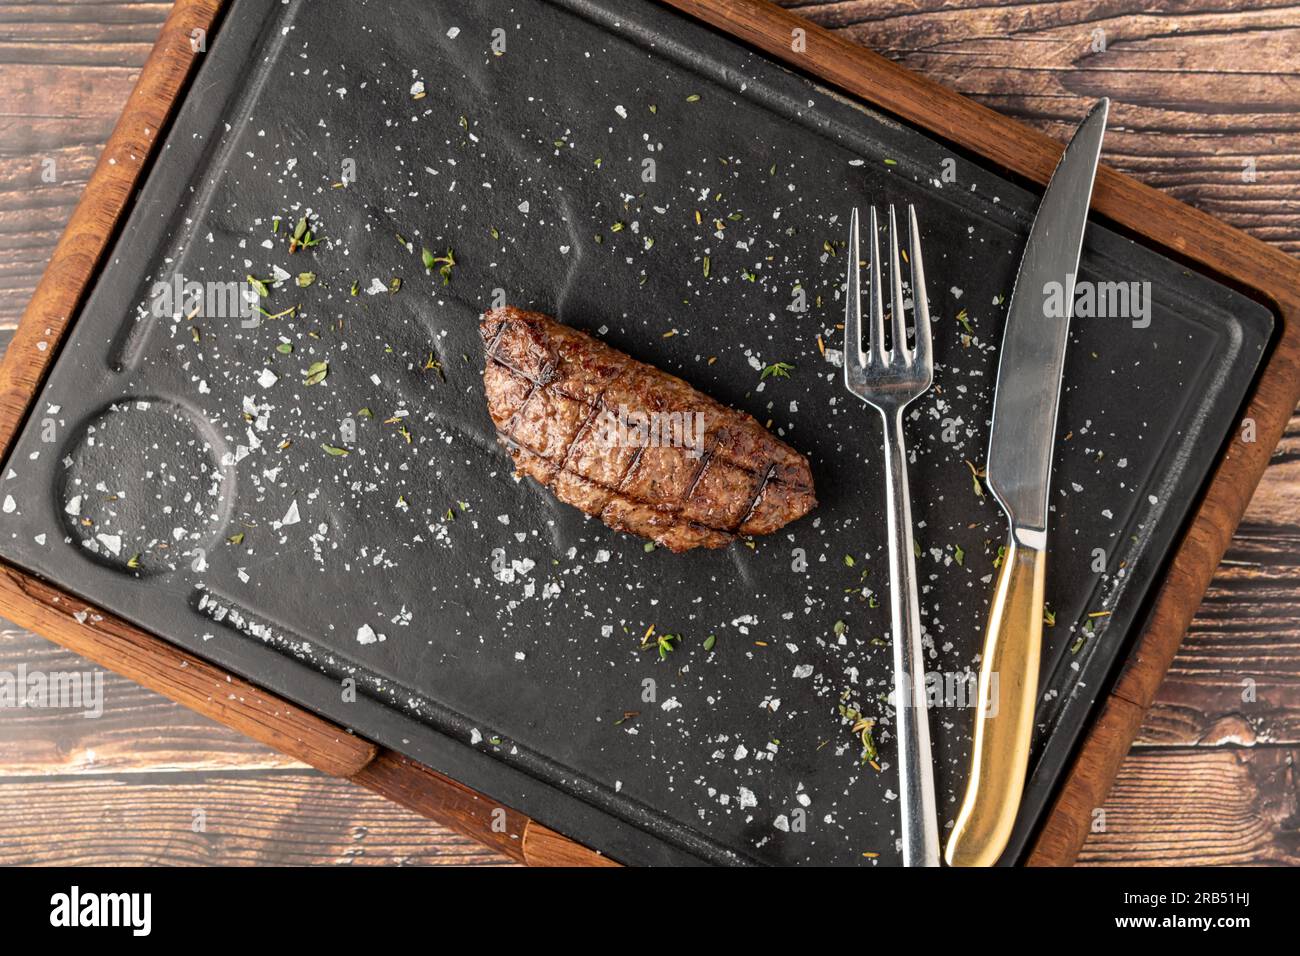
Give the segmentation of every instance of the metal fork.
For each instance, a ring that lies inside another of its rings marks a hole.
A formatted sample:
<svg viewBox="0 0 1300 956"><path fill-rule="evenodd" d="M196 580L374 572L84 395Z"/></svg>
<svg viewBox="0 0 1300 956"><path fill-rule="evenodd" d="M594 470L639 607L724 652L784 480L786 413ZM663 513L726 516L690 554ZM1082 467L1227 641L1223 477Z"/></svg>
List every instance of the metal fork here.
<svg viewBox="0 0 1300 956"><path fill-rule="evenodd" d="M901 799L903 865L908 866L939 866L937 813L925 688L925 677L902 416L905 407L930 388L933 376L930 324L918 227L913 207L908 207L914 322L914 347L908 348L895 211L890 205L889 228L891 343L887 350L875 207L870 209L870 325L867 351L862 351L862 317L859 272L861 262L858 213L855 207L851 217L843 372L847 390L879 411L883 419L895 693Z"/></svg>

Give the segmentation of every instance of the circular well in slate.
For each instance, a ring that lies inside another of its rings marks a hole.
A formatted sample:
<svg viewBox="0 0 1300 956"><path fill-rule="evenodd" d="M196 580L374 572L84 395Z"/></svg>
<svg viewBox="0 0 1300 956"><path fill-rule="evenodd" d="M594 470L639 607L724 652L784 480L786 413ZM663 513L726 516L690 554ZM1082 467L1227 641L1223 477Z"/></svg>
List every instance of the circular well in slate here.
<svg viewBox="0 0 1300 956"><path fill-rule="evenodd" d="M222 463L227 459L225 444L209 423L187 407L167 399L131 398L113 403L91 418L73 439L66 454L55 503L69 533L88 557L121 572L145 576L172 571L183 562L206 563L207 555L227 522L234 482Z"/></svg>

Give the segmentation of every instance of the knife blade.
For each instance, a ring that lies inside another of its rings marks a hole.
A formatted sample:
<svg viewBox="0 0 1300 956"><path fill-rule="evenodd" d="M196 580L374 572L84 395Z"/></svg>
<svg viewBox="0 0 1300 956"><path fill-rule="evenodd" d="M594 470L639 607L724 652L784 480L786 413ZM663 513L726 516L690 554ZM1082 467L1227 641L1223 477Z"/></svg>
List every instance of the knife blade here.
<svg viewBox="0 0 1300 956"><path fill-rule="evenodd" d="M1109 104L1104 98L1093 107L1072 138L1052 176L1033 223L1010 300L1000 355L985 481L1007 516L1009 535L990 608L981 663L970 772L963 802L945 850L945 859L951 866L990 866L1002 855L1013 829L1025 781L1037 694L1042 632L1049 492L1061 383L1078 266Z"/></svg>
<svg viewBox="0 0 1300 956"><path fill-rule="evenodd" d="M986 482L1014 525L1046 531L1049 484L1062 373L1083 236L1110 103L1104 98L1094 105L1075 133L1052 176L1034 220L1011 297L1000 355L986 472Z"/></svg>

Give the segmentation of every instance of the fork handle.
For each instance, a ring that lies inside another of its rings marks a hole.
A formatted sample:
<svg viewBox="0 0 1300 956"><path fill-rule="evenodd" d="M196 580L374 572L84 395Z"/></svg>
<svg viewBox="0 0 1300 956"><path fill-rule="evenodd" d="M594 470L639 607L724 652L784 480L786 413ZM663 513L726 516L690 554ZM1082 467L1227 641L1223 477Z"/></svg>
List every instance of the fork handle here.
<svg viewBox="0 0 1300 956"><path fill-rule="evenodd" d="M1037 695L1046 561L1043 533L1013 528L999 574L988 621L981 665L970 776L960 811L944 853L949 866L990 866L997 862L1007 844L1016 819L1026 776Z"/></svg>
<svg viewBox="0 0 1300 956"><path fill-rule="evenodd" d="M894 673L894 697L898 739L903 866L940 866L936 800L929 729L910 502L901 407L881 409L884 420L884 446L891 598L891 614Z"/></svg>

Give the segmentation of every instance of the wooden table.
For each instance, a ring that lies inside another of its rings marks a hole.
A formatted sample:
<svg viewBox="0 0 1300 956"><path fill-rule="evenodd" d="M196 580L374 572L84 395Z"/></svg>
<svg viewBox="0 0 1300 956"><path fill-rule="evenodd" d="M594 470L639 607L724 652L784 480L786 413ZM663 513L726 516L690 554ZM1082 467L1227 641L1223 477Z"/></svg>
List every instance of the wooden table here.
<svg viewBox="0 0 1300 956"><path fill-rule="evenodd" d="M785 5L952 88L1063 139L1089 99L1106 93L1115 101L1104 161L1294 254L1300 253L1300 82L1294 56L1300 37L1294 6L1280 0L1185 0L1161 16L1133 12L1100 18L1093 4L1054 2L995 6L962 0L940 5L888 0L783 0ZM506 859L349 783L320 774L112 674L104 674L104 715L94 720L66 711L0 709L0 863L508 863ZM1300 862L1295 756L1300 730L1300 416L1295 416L1104 809L1104 830L1090 836L1080 860L1085 864ZM0 347L9 337L169 9L169 4L112 2L0 6ZM93 665L24 631L0 625L0 670L91 670Z"/></svg>

